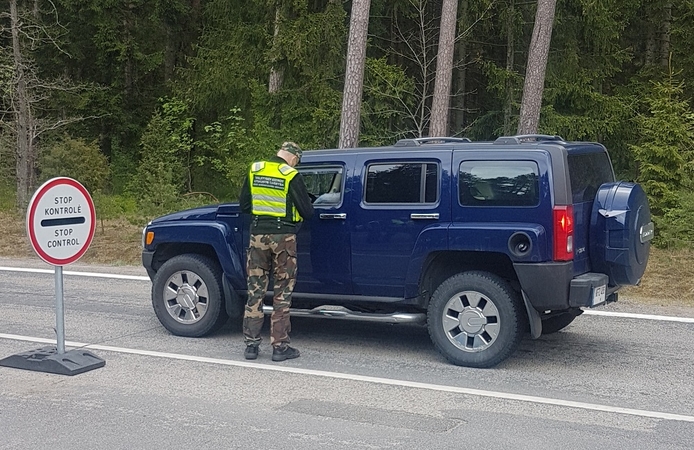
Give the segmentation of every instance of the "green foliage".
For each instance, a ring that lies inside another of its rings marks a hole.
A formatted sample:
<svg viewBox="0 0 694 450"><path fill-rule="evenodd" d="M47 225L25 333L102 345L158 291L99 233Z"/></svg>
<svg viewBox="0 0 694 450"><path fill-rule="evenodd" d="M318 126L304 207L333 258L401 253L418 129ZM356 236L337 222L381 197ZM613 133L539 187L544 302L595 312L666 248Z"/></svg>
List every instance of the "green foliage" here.
<svg viewBox="0 0 694 450"><path fill-rule="evenodd" d="M638 182L643 183L651 202L651 210L656 218L662 219L670 211L679 207L679 191L691 177L694 161L694 114L689 107L688 102L680 99L683 89L683 82L678 82L672 75L667 81L653 83L651 91L646 93L643 99L647 111L638 115L634 121L639 131L639 141L631 147L639 164Z"/></svg>
<svg viewBox="0 0 694 450"><path fill-rule="evenodd" d="M247 121L253 126L249 126L249 134L263 146L270 143L273 149L283 141L292 140L301 144L303 148L329 148L337 145L340 123L341 91L331 87L329 83L321 81L311 82L307 81L305 85L298 87L285 86L279 93L269 94L266 86L258 82L251 83L253 116Z"/></svg>
<svg viewBox="0 0 694 450"><path fill-rule="evenodd" d="M100 152L96 141L88 143L81 139L76 139L64 134L60 139L53 143L41 153L39 160L40 180L43 181L60 176L70 177L80 182L92 194L102 190L105 186L109 176L109 167L107 158Z"/></svg>
<svg viewBox="0 0 694 450"><path fill-rule="evenodd" d="M233 192L239 191L252 157L258 154L258 146L251 145L247 137L247 133L243 125L244 119L240 116L240 109L231 109L228 116L219 122L214 122L204 128L206 135L203 139L197 142L197 146L200 151L195 158L195 163L201 166L209 167L215 171L223 175L225 182L230 184L229 189Z"/></svg>
<svg viewBox="0 0 694 450"><path fill-rule="evenodd" d="M654 221L656 228L655 238L654 243L659 247L671 249L690 248L694 247L694 192L688 189L676 193L676 202L681 207L677 208L668 209L663 216L654 216Z"/></svg>
<svg viewBox="0 0 694 450"><path fill-rule="evenodd" d="M278 130L270 126L267 117L255 117L253 129L247 130L244 126L245 122L239 109L231 109L228 116L219 122L215 122L205 127L205 135L201 140L196 142L196 146L199 151L194 161L201 167L207 167L222 175L227 189L217 189L217 191L231 192L231 197L236 198L252 162L274 156L281 143L287 140L293 140L305 149L309 148L303 140L295 138L301 133L290 134L288 126Z"/></svg>
<svg viewBox="0 0 694 450"><path fill-rule="evenodd" d="M113 219L123 217L129 217L137 214L137 203L134 198L122 195L106 195L101 192L97 192L92 195L95 206L97 219L104 220Z"/></svg>
<svg viewBox="0 0 694 450"><path fill-rule="evenodd" d="M190 58L187 66L181 68L179 81L174 87L177 95L187 100L190 105L192 114L208 124L219 120L225 116L231 107L238 107L245 111L249 111L251 97L249 83L255 80L266 79L269 75L269 66L265 58L260 57L268 47L267 42L270 34L267 30L271 24L269 10L266 5L255 5L249 8L246 0L213 0L205 4L203 19L206 25L201 31L196 53Z"/></svg>
<svg viewBox="0 0 694 450"><path fill-rule="evenodd" d="M12 185L6 180L2 180L0 183L0 211L8 211L16 209L16 187Z"/></svg>
<svg viewBox="0 0 694 450"><path fill-rule="evenodd" d="M389 64L386 57L376 59L368 57L366 63L364 86L364 96L362 108L362 130L359 144L369 146L388 145L405 136L414 137L420 137L420 133L416 129L416 125L419 121L414 79L408 76L401 66Z"/></svg>
<svg viewBox="0 0 694 450"><path fill-rule="evenodd" d="M146 211L155 211L167 212L179 208L178 200L189 180L189 171L190 155L193 144L192 135L192 129L193 119L188 116L185 104L179 100L172 99L163 103L161 110L154 115L142 137L141 143L142 157L133 180L129 187L130 192L138 199L138 206Z"/></svg>
<svg viewBox="0 0 694 450"><path fill-rule="evenodd" d="M15 154L14 149L16 144L9 133L0 132L0 180L7 183L9 185L13 185L15 170Z"/></svg>

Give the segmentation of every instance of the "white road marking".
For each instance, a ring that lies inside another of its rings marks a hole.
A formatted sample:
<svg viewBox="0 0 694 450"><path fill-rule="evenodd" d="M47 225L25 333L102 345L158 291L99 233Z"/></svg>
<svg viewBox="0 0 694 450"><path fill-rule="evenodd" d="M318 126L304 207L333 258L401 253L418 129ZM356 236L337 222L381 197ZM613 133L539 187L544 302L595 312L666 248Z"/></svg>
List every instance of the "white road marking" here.
<svg viewBox="0 0 694 450"><path fill-rule="evenodd" d="M85 272L67 271L63 270L63 275L106 278L144 281L150 281L149 277L145 276L140 276L124 275L104 273ZM29 273L54 274L54 270L48 269L19 268L17 267L6 267L0 266L0 271L22 272Z"/></svg>
<svg viewBox="0 0 694 450"><path fill-rule="evenodd" d="M631 313L614 312L597 310L585 310L584 314L599 316L618 317L625 318L640 319L662 321L666 321L686 323L694 323L694 318L670 316L654 315Z"/></svg>
<svg viewBox="0 0 694 450"><path fill-rule="evenodd" d="M352 374L264 364L162 352L101 345L66 341L66 347L77 347L87 349L187 361L289 373L377 384L445 392L483 397L550 405L619 414L629 415L650 418L694 423L694 416L636 409L557 399L501 392L401 380ZM0 339L6 339L56 345L56 341L51 339L0 333Z"/></svg>
<svg viewBox="0 0 694 450"><path fill-rule="evenodd" d="M653 315L630 313L614 312L590 309L586 309L583 314L590 315L626 318L648 320L665 321L685 323L694 323L694 318L670 316ZM64 275L74 276L95 277L130 280L150 282L149 276L139 276L89 272L63 271ZM0 266L0 271L49 274L53 274L55 270L45 269L24 268L12 267L8 267Z"/></svg>

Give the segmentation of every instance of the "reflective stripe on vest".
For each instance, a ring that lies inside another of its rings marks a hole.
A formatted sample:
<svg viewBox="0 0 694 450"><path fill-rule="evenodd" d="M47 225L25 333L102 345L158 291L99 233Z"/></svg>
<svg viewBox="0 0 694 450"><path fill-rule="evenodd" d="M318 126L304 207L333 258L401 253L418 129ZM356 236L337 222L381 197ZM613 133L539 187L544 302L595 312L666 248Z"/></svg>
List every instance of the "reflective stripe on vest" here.
<svg viewBox="0 0 694 450"><path fill-rule="evenodd" d="M295 207L292 205L291 217L287 216L287 198L290 182L298 172L293 168L286 164L271 162L261 162L252 163L249 175L249 183L252 200L252 214L260 216L268 216L282 218L286 217L293 222L297 222L301 221L301 217Z"/></svg>

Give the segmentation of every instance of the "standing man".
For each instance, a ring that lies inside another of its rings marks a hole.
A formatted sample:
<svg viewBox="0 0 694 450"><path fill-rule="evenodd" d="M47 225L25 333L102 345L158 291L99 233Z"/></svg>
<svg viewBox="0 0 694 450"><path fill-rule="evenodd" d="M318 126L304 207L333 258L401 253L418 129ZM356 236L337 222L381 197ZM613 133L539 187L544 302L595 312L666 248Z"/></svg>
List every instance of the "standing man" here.
<svg viewBox="0 0 694 450"><path fill-rule="evenodd" d="M299 357L299 351L289 346L291 296L296 282L297 264L297 251L296 234L302 220L312 218L314 210L302 177L294 167L301 161L302 149L294 142L284 142L276 155L268 160L253 163L241 191L240 201L242 212L252 214L250 229L250 243L247 253L247 273L248 297L243 320L243 331L246 348L244 353L245 359L257 359L261 339L260 334L264 321L262 306L269 282L269 275L272 270L274 285L273 311L271 317L271 343L273 348L272 361L282 361Z"/></svg>

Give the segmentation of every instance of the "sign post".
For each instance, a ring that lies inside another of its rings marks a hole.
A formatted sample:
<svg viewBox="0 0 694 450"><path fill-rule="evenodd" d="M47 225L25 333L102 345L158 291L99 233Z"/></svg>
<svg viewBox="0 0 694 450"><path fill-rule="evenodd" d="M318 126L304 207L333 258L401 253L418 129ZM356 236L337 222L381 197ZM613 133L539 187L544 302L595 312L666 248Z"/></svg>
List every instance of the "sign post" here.
<svg viewBox="0 0 694 450"><path fill-rule="evenodd" d="M89 352L82 350L65 351L63 280L63 266L74 262L81 258L87 250L93 238L96 224L94 204L88 191L76 180L65 177L58 177L47 181L34 194L27 209L27 234L37 255L46 262L54 266L56 295L55 300L57 345L11 356L0 361L1 366L69 375L74 375L105 366L105 361Z"/></svg>

